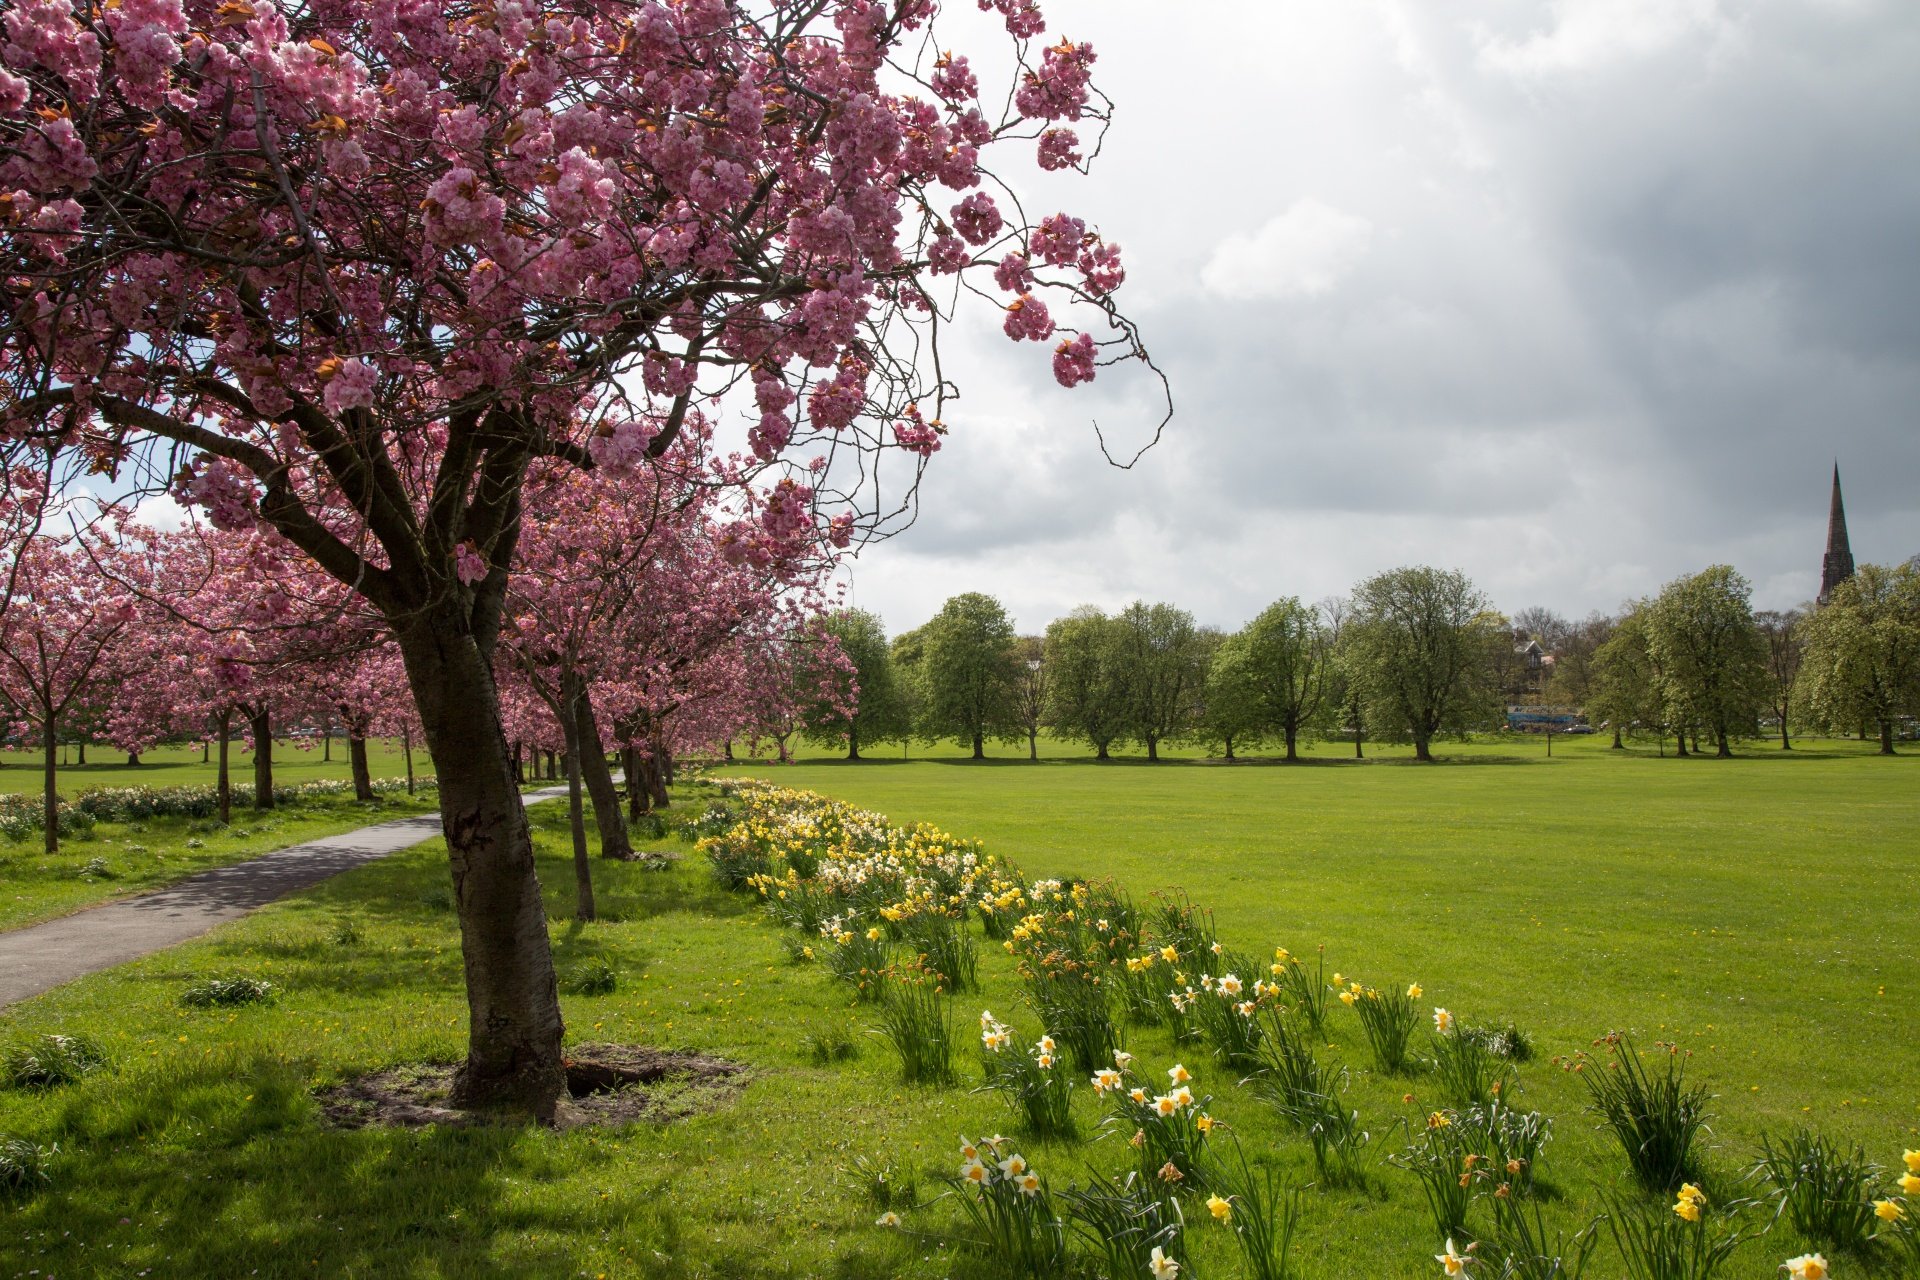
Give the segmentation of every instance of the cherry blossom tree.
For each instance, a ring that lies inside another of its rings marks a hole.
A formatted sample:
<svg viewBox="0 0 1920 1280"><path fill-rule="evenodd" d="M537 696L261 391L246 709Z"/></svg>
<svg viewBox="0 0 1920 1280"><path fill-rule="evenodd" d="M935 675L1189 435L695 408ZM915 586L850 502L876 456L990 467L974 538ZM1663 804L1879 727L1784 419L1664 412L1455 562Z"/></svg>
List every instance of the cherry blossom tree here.
<svg viewBox="0 0 1920 1280"><path fill-rule="evenodd" d="M39 534L22 538L8 570L9 596L0 612L0 711L17 731L38 736L43 752L44 848L49 853L58 852L58 735L67 716L101 685L123 677L126 652L119 642L136 618L135 597L118 589L98 571L100 562L125 555L110 539L95 535L65 539Z"/></svg>
<svg viewBox="0 0 1920 1280"><path fill-rule="evenodd" d="M438 774L469 996L469 1044L455 1099L553 1114L564 1089L559 1005L527 822L514 783L490 662L536 461L630 474L669 449L698 401L751 402L750 449L768 469L818 453L829 465L791 477L788 511L850 538L898 507L945 430L952 391L933 346L961 285L1002 300L1006 336L1036 343L1068 387L1144 350L1110 299L1123 277L1117 247L1067 212L1030 218L987 166L1021 153L1046 170L1076 168L1096 149L1108 106L1091 86L1092 46L1042 37L1045 20L1033 0L986 0L1004 19L1016 70L1006 95L985 95L968 57L938 51L934 0L564 0L535 8L518 0L144 0L116 5L18 0L0 38L0 431L22 451L68 450L124 482L162 476L221 528L266 524L377 611L395 636Z"/></svg>

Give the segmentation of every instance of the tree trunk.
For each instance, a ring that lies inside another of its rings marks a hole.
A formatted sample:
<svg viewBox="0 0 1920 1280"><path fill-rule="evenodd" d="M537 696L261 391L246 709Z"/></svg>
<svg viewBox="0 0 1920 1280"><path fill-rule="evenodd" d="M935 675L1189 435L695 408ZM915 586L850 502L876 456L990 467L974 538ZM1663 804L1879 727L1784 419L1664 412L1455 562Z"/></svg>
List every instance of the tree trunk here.
<svg viewBox="0 0 1920 1280"><path fill-rule="evenodd" d="M216 788L219 821L225 826L231 823L231 784L229 764L229 748L231 732L231 712L223 708L218 715L217 726L218 759Z"/></svg>
<svg viewBox="0 0 1920 1280"><path fill-rule="evenodd" d="M376 800L376 796L371 781L366 738L349 729L348 742L351 774L356 799L364 802Z"/></svg>
<svg viewBox="0 0 1920 1280"><path fill-rule="evenodd" d="M621 747L623 773L627 790L630 820L637 820L651 809L651 794L642 773L643 768L639 751L633 743L629 742Z"/></svg>
<svg viewBox="0 0 1920 1280"><path fill-rule="evenodd" d="M859 742L857 725L850 720L848 728L848 747L846 761L857 762L861 759L859 752Z"/></svg>
<svg viewBox="0 0 1920 1280"><path fill-rule="evenodd" d="M1624 746L1621 727L1616 723L1613 729L1613 734L1611 748L1613 750L1624 750Z"/></svg>
<svg viewBox="0 0 1920 1280"><path fill-rule="evenodd" d="M590 796L603 857L622 860L631 859L633 851L631 839L601 741L590 693L583 681L579 681L572 700L576 744L582 778Z"/></svg>
<svg viewBox="0 0 1920 1280"><path fill-rule="evenodd" d="M1716 734L1717 741L1716 750L1716 756L1723 759L1732 757L1729 733L1725 726L1717 727Z"/></svg>
<svg viewBox="0 0 1920 1280"><path fill-rule="evenodd" d="M1029 758L1030 762L1037 762L1038 758L1037 751L1037 730L1030 729L1028 734L1029 738Z"/></svg>
<svg viewBox="0 0 1920 1280"><path fill-rule="evenodd" d="M270 710L262 707L249 721L254 747L254 792L253 807L257 812L274 809L272 743Z"/></svg>
<svg viewBox="0 0 1920 1280"><path fill-rule="evenodd" d="M140 754L136 751L129 751L126 764L130 767L139 767L141 764Z"/></svg>
<svg viewBox="0 0 1920 1280"><path fill-rule="evenodd" d="M1787 715L1783 711L1780 717L1780 727L1781 749L1787 751L1793 748L1790 740Z"/></svg>
<svg viewBox="0 0 1920 1280"><path fill-rule="evenodd" d="M667 747L663 741L656 740L656 755L660 765L660 775L663 787L670 787L675 784L676 772L675 757L671 749ZM662 806L666 804L663 791Z"/></svg>
<svg viewBox="0 0 1920 1280"><path fill-rule="evenodd" d="M203 752L202 765L207 764L210 760L210 744L203 740Z"/></svg>
<svg viewBox="0 0 1920 1280"><path fill-rule="evenodd" d="M559 1110L567 1086L561 1059L563 1024L543 902L526 814L512 772L490 663L456 607L415 613L399 631L400 646L438 780L438 795L460 928L469 1012L468 1058L455 1076L451 1100L460 1107L495 1106L521 1110L551 1122Z"/></svg>
<svg viewBox="0 0 1920 1280"><path fill-rule="evenodd" d="M43 723L43 816L44 828L43 849L48 854L55 854L59 851L57 778L58 742L54 717L48 714Z"/></svg>
<svg viewBox="0 0 1920 1280"><path fill-rule="evenodd" d="M83 766L87 764L86 754L87 742L84 737L78 741L76 749L77 751L76 764Z"/></svg>
<svg viewBox="0 0 1920 1280"><path fill-rule="evenodd" d="M1297 745L1298 726L1290 723L1284 727L1285 749L1285 759L1289 762L1296 762L1298 758Z"/></svg>
<svg viewBox="0 0 1920 1280"><path fill-rule="evenodd" d="M1148 762L1158 762L1157 746L1158 738L1154 735L1148 735L1146 738L1147 758Z"/></svg>
<svg viewBox="0 0 1920 1280"><path fill-rule="evenodd" d="M583 746L579 730L577 704L567 707L562 719L566 741L565 753L568 794L569 823L576 888L575 919L582 921L595 920L595 904L582 801L582 762Z"/></svg>
<svg viewBox="0 0 1920 1280"><path fill-rule="evenodd" d="M1686 735L1684 729L1676 733L1676 758L1683 758L1689 755L1687 747Z"/></svg>
<svg viewBox="0 0 1920 1280"><path fill-rule="evenodd" d="M411 743L410 726L403 725L403 753L405 768L406 785L407 795L412 796L416 794L415 778Z"/></svg>
<svg viewBox="0 0 1920 1280"><path fill-rule="evenodd" d="M1225 754L1224 759L1231 762L1235 760L1233 737L1229 734L1224 736Z"/></svg>
<svg viewBox="0 0 1920 1280"><path fill-rule="evenodd" d="M1425 736L1415 738L1416 759L1425 762L1432 762L1429 738Z"/></svg>
<svg viewBox="0 0 1920 1280"><path fill-rule="evenodd" d="M670 797L667 789L666 762L667 758L664 746L656 739L643 767L643 775L647 782L654 808L665 809L670 807Z"/></svg>
<svg viewBox="0 0 1920 1280"><path fill-rule="evenodd" d="M1893 721L1889 719L1880 719L1879 724L1879 754L1890 756L1896 754L1894 746L1893 731Z"/></svg>
<svg viewBox="0 0 1920 1280"><path fill-rule="evenodd" d="M734 752L732 740L728 739L724 744L724 758L730 762L734 759Z"/></svg>
<svg viewBox="0 0 1920 1280"><path fill-rule="evenodd" d="M1109 761L1111 757L1108 742L1102 741L1096 744L1097 750L1096 760L1100 761Z"/></svg>
<svg viewBox="0 0 1920 1280"><path fill-rule="evenodd" d="M971 758L977 760L984 759L983 740L983 735L977 732L972 735L972 745Z"/></svg>
<svg viewBox="0 0 1920 1280"><path fill-rule="evenodd" d="M323 762L331 763L331 742L332 738L330 726L323 731Z"/></svg>

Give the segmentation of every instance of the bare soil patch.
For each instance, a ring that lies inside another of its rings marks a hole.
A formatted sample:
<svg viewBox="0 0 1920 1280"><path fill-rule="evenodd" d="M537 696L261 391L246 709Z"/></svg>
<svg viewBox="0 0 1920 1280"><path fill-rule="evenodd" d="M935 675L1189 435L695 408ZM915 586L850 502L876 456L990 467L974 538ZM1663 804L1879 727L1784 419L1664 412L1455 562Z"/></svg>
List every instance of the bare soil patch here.
<svg viewBox="0 0 1920 1280"><path fill-rule="evenodd" d="M565 1061L571 1102L565 1105L562 1125L615 1127L644 1121L660 1123L717 1109L743 1089L750 1075L744 1065L716 1057L627 1045L587 1044L574 1047ZM455 1068L454 1064L410 1064L352 1079L316 1094L328 1125L342 1129L374 1127L421 1128L433 1126L462 1127L491 1123L493 1118L484 1113L461 1110L448 1104Z"/></svg>

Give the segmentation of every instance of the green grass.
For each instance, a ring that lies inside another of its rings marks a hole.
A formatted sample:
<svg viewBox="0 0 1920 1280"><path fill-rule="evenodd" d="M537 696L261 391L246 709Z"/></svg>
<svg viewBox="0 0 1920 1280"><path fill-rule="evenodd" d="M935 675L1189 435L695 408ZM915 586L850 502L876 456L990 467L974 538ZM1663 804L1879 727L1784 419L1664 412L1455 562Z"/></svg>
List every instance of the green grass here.
<svg viewBox="0 0 1920 1280"><path fill-rule="evenodd" d="M917 1171L924 1201L955 1163L954 1138L1013 1126L999 1098L977 1094L969 1037L960 1089L906 1090L885 1047L862 1032L876 1020L815 967L788 963L780 933L744 900L720 893L694 858L665 873L595 862L604 921L575 925L559 805L533 812L561 973L605 960L620 976L613 995L564 997L571 1039L634 1042L723 1054L754 1069L744 1095L714 1113L619 1131L332 1132L318 1125L311 1089L357 1072L462 1053L464 1008L442 848L431 844L348 874L189 945L55 991L0 1015L0 1043L53 1031L96 1035L114 1066L51 1093L0 1093L0 1130L61 1147L51 1188L0 1212L0 1274L338 1276L983 1277L998 1273L946 1244L959 1219L947 1204L903 1211L914 1236L882 1230L852 1182L863 1155ZM1920 1035L1916 766L1831 743L1798 756L1676 762L1559 741L1551 765L1527 742L1453 750L1454 764L1283 768L942 762L738 767L975 837L1033 874L1113 874L1137 895L1177 883L1214 911L1227 944L1252 951L1326 944L1329 966L1378 984L1413 980L1468 1020L1516 1019L1542 1056L1521 1070L1522 1103L1553 1115L1557 1133L1542 1165L1552 1223L1584 1224L1625 1165L1593 1129L1578 1082L1545 1062L1616 1026L1683 1041L1719 1097L1710 1155L1716 1195L1751 1158L1760 1132L1808 1123L1888 1161L1920 1141L1911 1052ZM1427 1277L1437 1270L1420 1192L1400 1171L1376 1167L1371 1191L1310 1191L1297 1248L1317 1279ZM1371 1159L1400 1144L1392 1125L1430 1105L1423 1081L1373 1080L1354 1016L1335 1006L1326 1060L1356 1069L1352 1101L1375 1136ZM1257 1161L1304 1180L1309 1152L1190 1045L1180 1053ZM1000 954L988 947L961 1022L990 1007L1027 1039L1038 1033ZM263 976L284 992L273 1005L190 1012L178 998L195 979ZM1123 1162L1115 1142L1024 1144L1055 1185ZM1765 1276L1799 1248L1781 1230L1736 1257L1729 1276ZM1227 1239L1196 1226L1202 1277L1237 1275ZM852 1029L857 1057L820 1066L808 1033ZM1132 1032L1130 1046L1156 1074L1174 1059L1161 1031ZM1096 1128L1089 1089L1076 1100L1084 1132ZM361 927L359 943L334 942L342 918ZM1618 1275L1608 1244L1591 1276Z"/></svg>
<svg viewBox="0 0 1920 1280"><path fill-rule="evenodd" d="M210 785L216 780L216 765L203 761L200 747L163 746L141 753L141 765L128 765L125 753L97 743L87 749L88 764L62 764L58 770L58 787L65 796L96 787ZM329 749L322 739L277 740L274 752L274 774L277 785L289 785L317 779L349 779L351 774L346 741L335 737ZM39 794L42 786L42 758L39 751L0 750L0 792ZM369 770L375 778L405 776L400 739L369 741ZM229 770L234 785L251 784L253 759L243 742L230 743ZM413 762L418 773L431 774L432 767L426 751L416 742ZM70 746L63 750L63 759L73 759L76 750Z"/></svg>

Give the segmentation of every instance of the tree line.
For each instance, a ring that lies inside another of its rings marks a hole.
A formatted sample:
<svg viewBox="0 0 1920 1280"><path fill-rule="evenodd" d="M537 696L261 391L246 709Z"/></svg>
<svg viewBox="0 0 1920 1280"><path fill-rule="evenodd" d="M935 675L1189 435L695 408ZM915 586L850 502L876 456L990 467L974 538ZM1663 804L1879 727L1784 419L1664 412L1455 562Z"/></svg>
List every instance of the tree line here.
<svg viewBox="0 0 1920 1280"><path fill-rule="evenodd" d="M1615 748L1638 736L1674 742L1677 754L1731 754L1735 742L1773 732L1790 749L1793 727L1876 735L1886 754L1920 707L1920 563L1919 559L1896 566L1865 565L1820 608L1756 612L1748 580L1724 564L1676 579L1656 594L1574 622L1538 606L1505 615L1461 572L1418 565L1370 576L1347 594L1311 604L1291 596L1276 600L1237 632L1204 625L1176 604L1136 601L1113 613L1084 605L1033 634L1021 634L1000 601L982 592L955 595L925 624L890 639L880 616L853 608L826 614L815 625L835 641L840 669L808 673L789 722L770 731L784 754L792 735L844 749L852 761L879 744L959 740L981 759L989 742L1024 743L1035 760L1042 732L1085 744L1101 761L1128 747L1155 761L1169 743L1200 745L1229 759L1269 746L1296 761L1302 741L1349 739L1358 758L1369 740L1411 743L1418 759L1429 760L1438 738L1506 727L1512 705L1559 708L1565 722L1610 730Z"/></svg>

